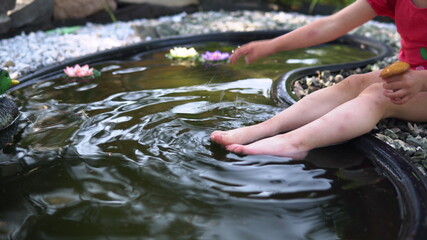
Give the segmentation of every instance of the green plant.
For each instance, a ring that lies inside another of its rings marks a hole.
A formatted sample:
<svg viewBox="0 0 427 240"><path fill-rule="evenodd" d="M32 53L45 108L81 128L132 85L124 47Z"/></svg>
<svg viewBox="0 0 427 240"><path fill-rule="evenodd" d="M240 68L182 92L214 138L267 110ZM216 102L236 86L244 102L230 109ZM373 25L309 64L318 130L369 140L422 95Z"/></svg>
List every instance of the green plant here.
<svg viewBox="0 0 427 240"><path fill-rule="evenodd" d="M113 22L117 22L117 19L113 11L110 7L107 1L105 0L103 2L103 6L105 10L108 14L110 17L112 21Z"/></svg>

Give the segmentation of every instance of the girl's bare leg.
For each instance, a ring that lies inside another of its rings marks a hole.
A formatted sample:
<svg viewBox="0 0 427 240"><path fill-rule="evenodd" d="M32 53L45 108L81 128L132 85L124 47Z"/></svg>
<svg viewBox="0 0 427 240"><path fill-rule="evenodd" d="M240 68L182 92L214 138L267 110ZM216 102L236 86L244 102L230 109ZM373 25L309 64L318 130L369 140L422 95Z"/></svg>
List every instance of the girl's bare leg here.
<svg viewBox="0 0 427 240"><path fill-rule="evenodd" d="M290 132L261 140L248 145L233 144L226 146L227 150L238 153L253 155L268 155L283 156L298 159L304 158L307 152L314 148L330 145L345 141L367 133L373 129L378 121L383 118L394 117L415 121L427 121L427 111L423 108L427 102L427 93L420 93L404 105L398 105L391 103L389 99L383 96L383 91L382 83L377 83L370 86L357 97L349 101L344 103L318 119L307 124Z"/></svg>
<svg viewBox="0 0 427 240"><path fill-rule="evenodd" d="M211 140L223 145L238 144L245 144L253 142L262 138L268 137L291 130L298 128L322 116L341 104L359 95L365 88L373 83L381 81L378 71L370 73L350 76L341 82L333 86L319 90L305 97L296 103L275 116L261 123L254 125L226 131L216 131L211 134Z"/></svg>

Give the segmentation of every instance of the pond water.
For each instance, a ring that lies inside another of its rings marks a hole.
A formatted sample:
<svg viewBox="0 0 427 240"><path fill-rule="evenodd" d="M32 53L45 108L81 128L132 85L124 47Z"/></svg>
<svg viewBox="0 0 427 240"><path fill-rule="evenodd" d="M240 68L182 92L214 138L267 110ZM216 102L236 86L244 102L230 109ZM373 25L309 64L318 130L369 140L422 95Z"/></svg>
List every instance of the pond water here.
<svg viewBox="0 0 427 240"><path fill-rule="evenodd" d="M326 45L271 56L253 65L238 64L234 65L222 64L212 65L175 62L165 58L166 50L137 55L127 60L105 62L94 67L102 70L102 76L93 80L75 82L60 78L46 81L21 88L11 93L20 107L22 114L20 124L21 139L16 145L16 150L5 155L12 159L24 159L28 162L49 161L55 163L48 167L2 185L0 189L0 236L12 239L209 239L232 240L271 239L396 239L402 224L397 194L391 183L372 166L366 156L346 144L311 151L305 160L295 161L290 159L267 156L241 156L230 153L209 141L209 134L216 129L230 129L263 121L282 110L270 97L270 89L274 79L288 70L312 64L329 64L359 60L371 57L371 53L339 45ZM201 52L220 48L224 51L235 48L227 45L207 44L196 48Z"/></svg>

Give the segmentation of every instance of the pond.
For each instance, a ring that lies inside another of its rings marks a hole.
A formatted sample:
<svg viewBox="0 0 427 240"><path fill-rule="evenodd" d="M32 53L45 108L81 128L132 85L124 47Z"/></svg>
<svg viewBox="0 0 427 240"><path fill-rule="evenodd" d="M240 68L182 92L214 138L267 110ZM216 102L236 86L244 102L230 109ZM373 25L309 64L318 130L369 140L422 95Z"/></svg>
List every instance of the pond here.
<svg viewBox="0 0 427 240"><path fill-rule="evenodd" d="M263 121L282 110L270 97L270 89L275 79L284 72L298 67L354 61L371 57L373 53L343 45L335 44L282 53L266 58L253 65L207 64L173 61L164 57L168 49L138 54L130 58L100 63L94 66L102 72L101 77L86 81L72 81L62 78L51 79L20 88L10 93L21 108L20 137L13 151L0 154L1 158L23 159L27 162L49 161L55 164L2 185L0 193L0 235L13 239L212 239L230 240L245 239L397 239L402 223L398 195L392 184L376 170L364 154L347 144L343 144L314 150L303 160L264 156L242 156L227 152L221 147L210 142L209 134L216 129L230 129ZM214 43L195 46L199 52L218 49L230 52L236 46Z"/></svg>

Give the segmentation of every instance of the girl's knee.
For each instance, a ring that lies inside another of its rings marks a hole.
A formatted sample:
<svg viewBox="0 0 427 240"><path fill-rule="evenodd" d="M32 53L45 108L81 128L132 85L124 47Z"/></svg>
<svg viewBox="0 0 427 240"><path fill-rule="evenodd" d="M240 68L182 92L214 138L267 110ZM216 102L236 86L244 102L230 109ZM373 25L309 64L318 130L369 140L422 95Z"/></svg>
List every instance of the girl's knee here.
<svg viewBox="0 0 427 240"><path fill-rule="evenodd" d="M382 112L383 114L383 118L385 118L389 117L393 114L394 110L394 105L390 100L390 99L385 96L384 93L383 83L374 83L369 86L360 93L359 96L365 98L370 103L371 107L375 108L378 112L378 110Z"/></svg>
<svg viewBox="0 0 427 240"><path fill-rule="evenodd" d="M387 97L385 97L384 92L383 84L381 83L374 83L363 89L359 95L361 97L367 97L380 104L388 103L389 102Z"/></svg>
<svg viewBox="0 0 427 240"><path fill-rule="evenodd" d="M343 91L354 91L355 94L359 94L371 85L379 82L379 73L375 72L371 72L369 73L359 74L355 74L351 75L343 80L337 84L335 86Z"/></svg>

